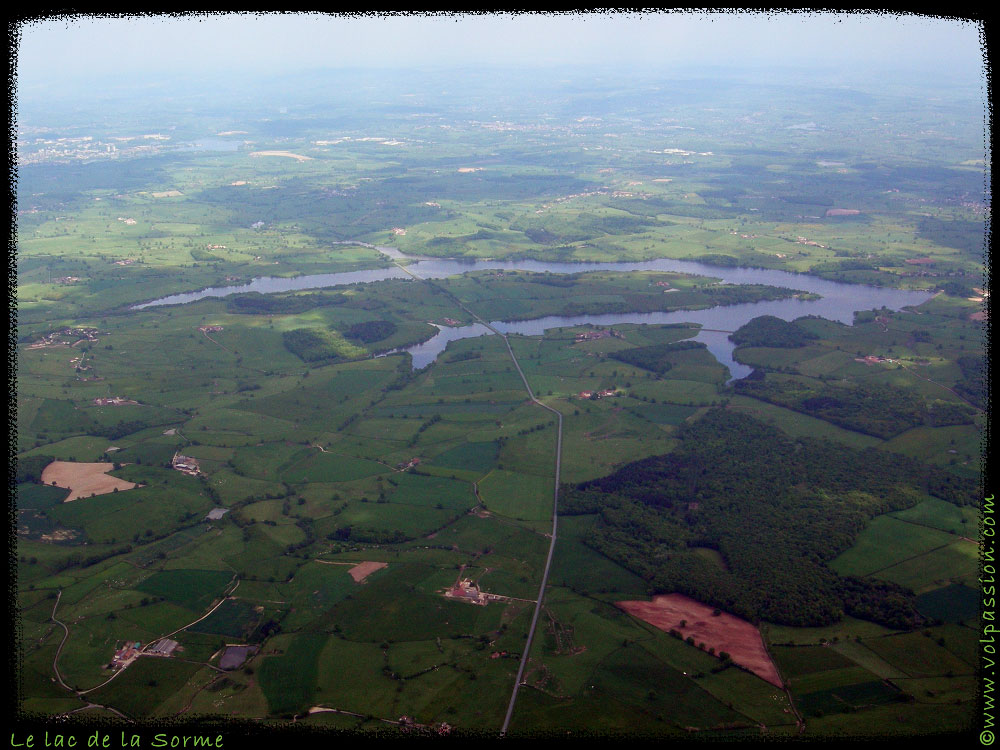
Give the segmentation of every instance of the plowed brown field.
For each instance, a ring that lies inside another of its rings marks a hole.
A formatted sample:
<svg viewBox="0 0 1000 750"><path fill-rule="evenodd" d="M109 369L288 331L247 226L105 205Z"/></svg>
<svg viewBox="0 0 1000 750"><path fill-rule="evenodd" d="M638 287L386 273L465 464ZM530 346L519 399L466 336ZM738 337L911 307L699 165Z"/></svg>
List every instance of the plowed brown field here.
<svg viewBox="0 0 1000 750"><path fill-rule="evenodd" d="M728 652L735 663L744 667L773 685L781 687L782 681L776 668L765 648L762 637L756 627L749 622L725 612L713 616L713 608L681 594L656 595L652 601L628 601L616 602L617 606L632 615L665 631L678 630L684 639L692 636L696 643L705 643L707 648L714 647L715 653ZM682 620L686 621L684 628L680 624Z"/></svg>

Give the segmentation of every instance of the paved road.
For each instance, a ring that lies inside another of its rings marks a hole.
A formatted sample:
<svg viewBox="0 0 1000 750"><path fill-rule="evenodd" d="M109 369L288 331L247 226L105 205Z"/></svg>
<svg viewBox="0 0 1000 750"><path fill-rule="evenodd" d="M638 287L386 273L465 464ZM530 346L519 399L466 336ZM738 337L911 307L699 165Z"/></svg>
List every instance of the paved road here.
<svg viewBox="0 0 1000 750"><path fill-rule="evenodd" d="M561 460L562 416L560 412L538 400L533 393L523 372L514 354L506 335L502 336L512 359L533 402L557 415L558 420L557 431L556 454L553 496L552 525L551 539L535 608L511 697L501 731L501 736L505 735L512 717L519 689L522 682L524 670L529 656L538 619L541 610L557 537L558 503L558 494L560 482Z"/></svg>
<svg viewBox="0 0 1000 750"><path fill-rule="evenodd" d="M53 669L57 680L62 687L73 692L77 692L76 690L65 683L62 678L57 665L62 650L69 635L69 631L67 626L55 617L56 611L60 601L62 591L59 589L53 608L51 617L52 621L61 626L64 630L64 635L53 658Z"/></svg>
<svg viewBox="0 0 1000 750"><path fill-rule="evenodd" d="M560 482L562 427L563 417L562 413L536 398L514 353L506 334L499 331L477 315L447 290L431 281L422 279L407 268L397 263L399 267L415 279L427 281L448 297L458 306L487 328L503 338L511 358L532 401L543 408L555 414L558 420L557 429L556 456L554 476L553 502L551 539L535 608L511 697L501 730L501 736L505 735L512 717L519 689L522 682L524 670L528 660L539 615L541 611L546 587L557 538L558 504L558 494Z"/></svg>

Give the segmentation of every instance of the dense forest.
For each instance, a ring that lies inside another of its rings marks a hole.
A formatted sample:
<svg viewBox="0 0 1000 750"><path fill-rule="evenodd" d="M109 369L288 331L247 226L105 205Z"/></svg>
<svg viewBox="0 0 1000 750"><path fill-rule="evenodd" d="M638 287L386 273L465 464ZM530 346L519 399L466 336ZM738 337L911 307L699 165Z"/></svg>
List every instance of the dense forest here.
<svg viewBox="0 0 1000 750"><path fill-rule="evenodd" d="M15 465L15 474L14 481L19 484L25 482L40 482L42 473L45 467L50 463L56 459L50 455L34 455L32 456L21 456L17 457Z"/></svg>
<svg viewBox="0 0 1000 750"><path fill-rule="evenodd" d="M386 320L378 320L374 321L367 321L354 324L349 327L343 332L345 337L351 340L363 343L373 343L387 338L396 332L397 327L394 322Z"/></svg>
<svg viewBox="0 0 1000 750"><path fill-rule="evenodd" d="M970 402L981 408L984 406L984 357L966 355L958 358L957 363L961 369L963 377L953 388L956 392Z"/></svg>
<svg viewBox="0 0 1000 750"><path fill-rule="evenodd" d="M793 348L804 346L811 340L817 338L816 334L810 332L792 322L788 322L776 317L767 315L754 318L729 336L729 339L739 346Z"/></svg>
<svg viewBox="0 0 1000 750"><path fill-rule="evenodd" d="M702 419L681 429L682 445L672 453L628 464L609 476L566 488L561 511L566 514L598 513L601 519L586 543L647 579L653 593L680 592L754 621L764 620L801 627L831 624L846 614L902 629L920 626L923 620L913 607L913 594L891 583L839 576L825 564L847 549L874 515L914 506L926 492L960 505L975 502L974 483L899 455L875 450L860 451L818 439L793 440L777 429L742 414L716 408ZM699 552L699 547L718 551L723 562Z"/></svg>
<svg viewBox="0 0 1000 750"><path fill-rule="evenodd" d="M975 411L967 405L938 400L928 401L912 390L881 383L856 383L847 387L805 382L794 378L772 375L757 379L736 381L735 388L738 393L787 407L856 431L887 439L911 428L923 425L935 427L973 423Z"/></svg>
<svg viewBox="0 0 1000 750"><path fill-rule="evenodd" d="M671 369L672 365L669 359L669 355L678 351L699 348L706 349L705 343L693 341L682 341L670 343L659 344L633 348L609 353L610 357L619 361L645 369L659 374L663 374Z"/></svg>
<svg viewBox="0 0 1000 750"><path fill-rule="evenodd" d="M304 312L319 307L342 304L349 298L342 294L315 293L286 295L266 295L256 292L244 293L226 298L226 307L229 312L241 314L294 314Z"/></svg>

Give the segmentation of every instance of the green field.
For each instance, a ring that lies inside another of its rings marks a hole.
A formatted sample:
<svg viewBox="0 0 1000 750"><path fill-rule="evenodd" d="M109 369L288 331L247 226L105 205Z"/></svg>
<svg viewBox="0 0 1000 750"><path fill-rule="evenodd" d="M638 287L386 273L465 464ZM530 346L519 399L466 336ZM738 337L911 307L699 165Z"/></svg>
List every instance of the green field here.
<svg viewBox="0 0 1000 750"><path fill-rule="evenodd" d="M232 580L232 574L222 571L192 570L172 570L172 571L157 573L142 582L138 587L141 591L164 598L194 611L200 611L221 594Z"/></svg>
<svg viewBox="0 0 1000 750"><path fill-rule="evenodd" d="M911 677L920 677L953 674L970 674L974 671L972 665L955 656L937 640L922 633L910 633L889 637L866 640L865 645L881 657Z"/></svg>
<svg viewBox="0 0 1000 750"><path fill-rule="evenodd" d="M261 684L271 712L277 714L287 714L301 710L306 707L314 694L318 668L319 657L328 636L317 634L306 634L293 638L282 638L282 655L263 658L260 667L260 676Z"/></svg>
<svg viewBox="0 0 1000 750"><path fill-rule="evenodd" d="M951 585L929 591L917 597L917 605L921 612L931 619L949 622L960 622L973 619L979 612L981 603L979 594L975 590L960 584Z"/></svg>
<svg viewBox="0 0 1000 750"><path fill-rule="evenodd" d="M498 469L493 471L479 483L479 491L486 508L495 513L520 520L544 520L552 516L552 479Z"/></svg>
<svg viewBox="0 0 1000 750"><path fill-rule="evenodd" d="M947 585L953 582L964 582L972 586L976 579L979 556L979 551L975 545L966 540L959 540L916 557L880 570L875 576L892 581L911 589L920 594L934 588ZM961 611L968 612L968 606L964 606Z"/></svg>
<svg viewBox="0 0 1000 750"><path fill-rule="evenodd" d="M143 717L157 714L158 707L182 691L186 684L193 680L200 669L199 665L164 659L150 658L140 658L137 662L105 687L92 693L95 699L109 703L132 717Z"/></svg>
<svg viewBox="0 0 1000 750"><path fill-rule="evenodd" d="M890 516L880 516L870 523L867 529L858 536L855 546L835 559L830 566L842 574L859 575L880 574L893 566L946 546L952 543L954 537L934 529L905 523Z"/></svg>

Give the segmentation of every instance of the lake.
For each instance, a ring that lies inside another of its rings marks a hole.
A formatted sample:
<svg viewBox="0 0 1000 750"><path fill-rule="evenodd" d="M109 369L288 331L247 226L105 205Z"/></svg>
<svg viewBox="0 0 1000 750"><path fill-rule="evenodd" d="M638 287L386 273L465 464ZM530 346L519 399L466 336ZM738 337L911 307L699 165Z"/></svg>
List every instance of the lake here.
<svg viewBox="0 0 1000 750"><path fill-rule="evenodd" d="M933 293L835 282L808 275L768 269L714 266L697 262L669 259L629 262L550 262L534 260L472 260L438 259L404 255L395 249L362 243L344 242L374 248L397 263L406 263L406 271L396 265L371 270L301 276L292 278L262 277L243 285L209 288L196 292L173 295L137 305L131 309L187 303L211 297L221 297L249 292L272 293L332 287L410 277L411 273L423 279L437 279L479 270L525 271L541 273L568 274L601 271L665 271L715 278L730 284L759 284L788 288L820 295L820 299L808 300L792 298L714 307L709 309L666 312L565 316L551 316L514 322L490 321L490 325L504 333L540 335L547 329L582 325L609 326L627 323L689 323L702 325L703 330L693 339L705 343L716 358L727 367L734 379L745 377L752 369L734 361L732 357L734 346L727 335L757 316L770 315L790 321L808 314L852 325L855 311L883 308L895 310L924 303ZM475 325L450 328L439 326L439 333L426 342L404 349L413 356L413 367L419 369L433 362L450 341L492 333L485 326Z"/></svg>

